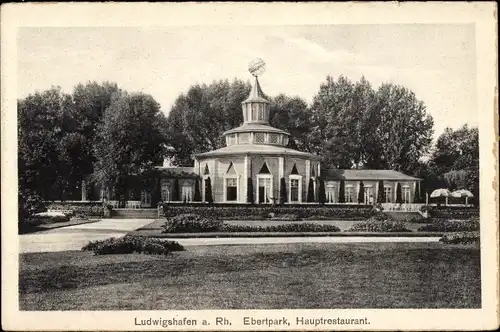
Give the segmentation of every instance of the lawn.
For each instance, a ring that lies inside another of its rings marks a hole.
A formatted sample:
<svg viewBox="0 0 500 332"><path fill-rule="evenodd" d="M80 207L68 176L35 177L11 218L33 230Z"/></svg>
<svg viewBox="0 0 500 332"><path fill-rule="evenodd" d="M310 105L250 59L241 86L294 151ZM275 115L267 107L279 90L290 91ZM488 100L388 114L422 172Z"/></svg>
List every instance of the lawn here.
<svg viewBox="0 0 500 332"><path fill-rule="evenodd" d="M480 254L478 246L456 246L437 243L368 243L346 244L309 243L278 245L197 246L166 256L126 255L95 256L87 252L68 251L64 252L20 254L20 310L156 310L212 309L355 308L480 308Z"/></svg>

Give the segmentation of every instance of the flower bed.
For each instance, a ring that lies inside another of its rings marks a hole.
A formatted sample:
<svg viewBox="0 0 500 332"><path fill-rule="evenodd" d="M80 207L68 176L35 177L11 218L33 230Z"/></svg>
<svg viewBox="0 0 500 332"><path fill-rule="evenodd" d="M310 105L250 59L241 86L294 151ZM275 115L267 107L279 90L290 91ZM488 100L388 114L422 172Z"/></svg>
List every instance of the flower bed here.
<svg viewBox="0 0 500 332"><path fill-rule="evenodd" d="M475 217L479 217L479 209L475 208L453 207L429 207L428 211L429 211L431 218L448 219L469 219Z"/></svg>
<svg viewBox="0 0 500 332"><path fill-rule="evenodd" d="M465 232L455 233L445 234L439 241L446 244L468 244L479 243L480 241L480 236L478 231L474 231L476 232Z"/></svg>
<svg viewBox="0 0 500 332"><path fill-rule="evenodd" d="M468 220L458 220L436 219L432 220L432 222L419 228L418 231L429 231L452 232L475 231L478 231L480 226L478 218L472 218Z"/></svg>
<svg viewBox="0 0 500 332"><path fill-rule="evenodd" d="M104 217L104 211L102 202L52 202L54 203L47 202L46 204L48 210L73 210L75 215L83 216L87 216Z"/></svg>
<svg viewBox="0 0 500 332"><path fill-rule="evenodd" d="M236 220L260 220L267 219L269 215L273 214L277 217L283 215L292 215L302 219L316 219L323 218L339 220L362 220L371 217L374 211L372 206L360 205L280 205L276 206L264 205L228 205L224 204L214 205L204 205L196 204L182 205L167 203L163 205L164 217L171 217L176 215L193 213L213 218Z"/></svg>
<svg viewBox="0 0 500 332"><path fill-rule="evenodd" d="M207 232L216 232L221 228L223 224L222 220L209 216L203 216L196 214L184 214L178 215L174 217L168 218L162 227L164 233L184 233Z"/></svg>
<svg viewBox="0 0 500 332"><path fill-rule="evenodd" d="M291 223L289 224L262 226L236 225L230 225L226 224L221 227L220 231L223 232L339 232L341 229L334 225L325 225L309 223Z"/></svg>
<svg viewBox="0 0 500 332"><path fill-rule="evenodd" d="M175 251L181 251L185 250L184 247L177 242L157 239L153 239L144 237L127 235L127 236L120 238L111 238L104 240L90 242L81 249L84 251L91 251L96 255L119 254L127 254L136 253L158 255L166 255L170 252Z"/></svg>
<svg viewBox="0 0 500 332"><path fill-rule="evenodd" d="M373 219L366 221L362 222L355 225L348 230L350 232L411 232L411 230L407 228L403 222L396 221L390 220L380 220Z"/></svg>

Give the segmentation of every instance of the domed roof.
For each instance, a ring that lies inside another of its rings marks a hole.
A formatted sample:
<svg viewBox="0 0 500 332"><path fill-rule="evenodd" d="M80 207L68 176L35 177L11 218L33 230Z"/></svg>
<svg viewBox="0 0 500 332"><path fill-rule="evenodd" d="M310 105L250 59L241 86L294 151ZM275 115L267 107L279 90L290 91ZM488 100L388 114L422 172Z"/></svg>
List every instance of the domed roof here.
<svg viewBox="0 0 500 332"><path fill-rule="evenodd" d="M196 158L204 158L222 156L229 156L253 154L263 155L286 156L286 155L291 156L306 158L315 160L319 160L319 156L285 147L261 144L245 144L243 145L234 145L225 147L215 150L199 154L196 155Z"/></svg>

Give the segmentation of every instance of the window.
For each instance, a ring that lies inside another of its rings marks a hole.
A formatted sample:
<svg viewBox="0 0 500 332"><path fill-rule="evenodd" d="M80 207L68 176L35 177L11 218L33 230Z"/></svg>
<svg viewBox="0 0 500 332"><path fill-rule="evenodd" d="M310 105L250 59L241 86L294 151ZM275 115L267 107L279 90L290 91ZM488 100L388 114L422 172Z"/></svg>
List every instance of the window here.
<svg viewBox="0 0 500 332"><path fill-rule="evenodd" d="M257 106L256 104L251 104L252 110L252 121L256 121L258 117L258 113Z"/></svg>
<svg viewBox="0 0 500 332"><path fill-rule="evenodd" d="M271 177L259 177L257 178L258 182L258 202L261 203L271 203L272 196L271 198L272 186Z"/></svg>
<svg viewBox="0 0 500 332"><path fill-rule="evenodd" d="M329 203L335 203L336 201L336 186L333 184L328 184L327 183L325 192L326 196L326 202Z"/></svg>
<svg viewBox="0 0 500 332"><path fill-rule="evenodd" d="M165 202L169 202L171 200L170 189L169 183L165 181L162 181L161 186L161 200Z"/></svg>
<svg viewBox="0 0 500 332"><path fill-rule="evenodd" d="M269 143L273 144L277 144L278 142L278 135L274 134L270 134L269 137Z"/></svg>
<svg viewBox="0 0 500 332"><path fill-rule="evenodd" d="M299 200L299 180L297 179L291 179L290 182L291 200L291 202L298 202Z"/></svg>
<svg viewBox="0 0 500 332"><path fill-rule="evenodd" d="M229 134L229 139L228 143L230 143L227 145L234 145L236 142L236 138L235 134L231 134L230 136Z"/></svg>
<svg viewBox="0 0 500 332"><path fill-rule="evenodd" d="M264 120L264 113L263 106L264 105L260 104L258 106L258 120L260 121Z"/></svg>
<svg viewBox="0 0 500 332"><path fill-rule="evenodd" d="M264 143L265 141L265 134L263 133L256 133L254 134L255 136L255 143Z"/></svg>
<svg viewBox="0 0 500 332"><path fill-rule="evenodd" d="M181 197L180 197L182 201L191 202L192 200L192 186L188 184L183 184L181 188Z"/></svg>
<svg viewBox="0 0 500 332"><path fill-rule="evenodd" d="M227 178L226 181L226 201L236 201L237 199L237 179L235 178Z"/></svg>
<svg viewBox="0 0 500 332"><path fill-rule="evenodd" d="M354 201L354 188L351 186L346 186L345 191L345 202L348 203L353 203Z"/></svg>
<svg viewBox="0 0 500 332"><path fill-rule="evenodd" d="M410 187L408 186L404 186L402 189L402 196L403 203L410 203Z"/></svg>
<svg viewBox="0 0 500 332"><path fill-rule="evenodd" d="M374 199L373 188L372 186L364 186L364 204L372 204L374 203Z"/></svg>
<svg viewBox="0 0 500 332"><path fill-rule="evenodd" d="M392 201L392 187L388 186L387 186L383 188L385 189L384 190L385 202L387 203L391 203Z"/></svg>
<svg viewBox="0 0 500 332"><path fill-rule="evenodd" d="M245 144L249 143L249 133L240 133L239 136L239 143L241 144Z"/></svg>
<svg viewBox="0 0 500 332"><path fill-rule="evenodd" d="M286 145L284 146L288 145L289 138L285 136L283 138L283 145Z"/></svg>

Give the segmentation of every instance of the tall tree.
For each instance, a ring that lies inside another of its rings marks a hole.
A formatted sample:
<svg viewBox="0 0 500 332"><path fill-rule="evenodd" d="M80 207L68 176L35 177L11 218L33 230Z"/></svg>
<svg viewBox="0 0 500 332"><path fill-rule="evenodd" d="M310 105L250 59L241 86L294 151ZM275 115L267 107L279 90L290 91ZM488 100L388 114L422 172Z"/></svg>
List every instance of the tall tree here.
<svg viewBox="0 0 500 332"><path fill-rule="evenodd" d="M95 146L95 153L96 159L94 177L99 183L103 183L115 189L115 193L120 196L126 195L126 189L130 178L152 169L163 161L166 139L161 128L165 124L164 115L160 111L160 105L149 95L138 93L130 94L124 93L114 95L110 105L105 111L103 121L98 128L98 140Z"/></svg>
<svg viewBox="0 0 500 332"><path fill-rule="evenodd" d="M359 185L358 198L358 204L363 204L365 203L364 200L365 193L364 184L362 180Z"/></svg>
<svg viewBox="0 0 500 332"><path fill-rule="evenodd" d="M318 201L320 204L324 204L326 201L325 183L324 179L323 178L319 178L319 192Z"/></svg>
<svg viewBox="0 0 500 332"><path fill-rule="evenodd" d="M470 190L478 199L479 193L479 137L478 128L465 125L460 128L455 130L447 127L442 135L437 139L436 146L429 162L429 167L433 172L437 183L452 189L465 189Z"/></svg>
<svg viewBox="0 0 500 332"><path fill-rule="evenodd" d="M307 194L307 202L314 202L314 196L315 198L314 191L314 184L313 179L309 179L308 189Z"/></svg>
<svg viewBox="0 0 500 332"><path fill-rule="evenodd" d="M193 201L198 202L202 201L201 200L200 186L199 181L198 179L195 179L195 189Z"/></svg>
<svg viewBox="0 0 500 332"><path fill-rule="evenodd" d="M378 184L377 202L378 203L385 203L386 201L385 193L384 188L384 184L383 180L380 180Z"/></svg>
<svg viewBox="0 0 500 332"><path fill-rule="evenodd" d="M339 187L339 195L338 202L341 203L345 203L345 182L344 180L340 180Z"/></svg>
<svg viewBox="0 0 500 332"><path fill-rule="evenodd" d="M251 177L248 177L247 180L247 203L253 204L254 202L254 197L253 182Z"/></svg>
<svg viewBox="0 0 500 332"><path fill-rule="evenodd" d="M396 203L401 204L403 203L402 198L402 191L401 184L399 183L397 183L396 190Z"/></svg>

